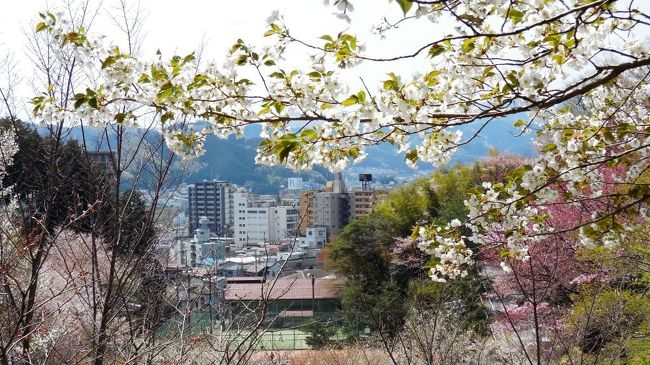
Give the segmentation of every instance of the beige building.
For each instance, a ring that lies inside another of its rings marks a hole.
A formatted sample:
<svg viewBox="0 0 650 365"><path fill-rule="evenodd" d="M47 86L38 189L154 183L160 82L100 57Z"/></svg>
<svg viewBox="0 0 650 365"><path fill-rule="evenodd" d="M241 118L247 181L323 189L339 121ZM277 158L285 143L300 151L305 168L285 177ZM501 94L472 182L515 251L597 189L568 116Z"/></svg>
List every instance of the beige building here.
<svg viewBox="0 0 650 365"><path fill-rule="evenodd" d="M307 228L313 224L313 206L312 204L315 193L323 190L304 190L300 192L299 209L300 220L299 229L299 234L305 236Z"/></svg>
<svg viewBox="0 0 650 365"><path fill-rule="evenodd" d="M305 235L309 227L326 227L329 240L338 234L350 220L368 216L375 206L386 200L388 194L387 190L371 190L368 183L364 185L365 189L346 191L342 175L338 174L336 180L327 182L325 189L321 190L302 191L300 195L300 212L301 222L299 229L300 235Z"/></svg>
<svg viewBox="0 0 650 365"><path fill-rule="evenodd" d="M367 216L372 212L373 208L385 201L388 196L388 191L384 190L357 190L348 192L350 208L350 215L351 219L358 219Z"/></svg>

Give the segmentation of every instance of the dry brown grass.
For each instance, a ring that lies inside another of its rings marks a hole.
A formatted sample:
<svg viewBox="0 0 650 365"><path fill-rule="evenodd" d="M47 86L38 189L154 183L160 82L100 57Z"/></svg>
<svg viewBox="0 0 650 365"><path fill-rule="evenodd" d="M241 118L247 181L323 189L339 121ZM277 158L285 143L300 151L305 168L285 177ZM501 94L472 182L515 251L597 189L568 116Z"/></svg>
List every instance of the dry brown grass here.
<svg viewBox="0 0 650 365"><path fill-rule="evenodd" d="M381 365L391 363L385 352L375 349L350 348L348 349L329 349L313 350L291 351L268 351L255 353L250 363L264 364L309 365Z"/></svg>

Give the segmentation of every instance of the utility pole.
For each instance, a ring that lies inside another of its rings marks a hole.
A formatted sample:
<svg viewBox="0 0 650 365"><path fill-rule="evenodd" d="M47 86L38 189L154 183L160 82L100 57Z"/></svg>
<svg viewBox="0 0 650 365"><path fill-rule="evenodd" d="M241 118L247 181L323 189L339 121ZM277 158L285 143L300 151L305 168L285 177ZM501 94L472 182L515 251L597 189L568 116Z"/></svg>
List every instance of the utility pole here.
<svg viewBox="0 0 650 365"><path fill-rule="evenodd" d="M316 314L315 301L315 277L314 275L310 273L309 276L311 278L312 294L312 315L315 319Z"/></svg>

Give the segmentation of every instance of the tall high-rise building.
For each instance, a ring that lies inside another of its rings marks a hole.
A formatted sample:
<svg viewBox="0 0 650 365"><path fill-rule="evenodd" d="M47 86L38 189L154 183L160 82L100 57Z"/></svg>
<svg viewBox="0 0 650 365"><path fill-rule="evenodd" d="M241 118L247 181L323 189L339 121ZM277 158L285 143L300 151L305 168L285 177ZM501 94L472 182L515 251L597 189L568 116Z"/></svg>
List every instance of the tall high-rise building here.
<svg viewBox="0 0 650 365"><path fill-rule="evenodd" d="M312 202L311 215L312 213L311 225L317 227L326 227L330 239L333 236L337 236L345 225L349 222L350 217L349 200L348 195L344 193L326 192L318 192L314 194Z"/></svg>
<svg viewBox="0 0 650 365"><path fill-rule="evenodd" d="M214 181L205 181L192 184L188 187L188 206L189 228L191 232L197 229L200 217L206 216L209 221L207 225L210 231L217 235L225 236L231 235L234 221L234 208L233 195L237 187L229 182L213 180Z"/></svg>

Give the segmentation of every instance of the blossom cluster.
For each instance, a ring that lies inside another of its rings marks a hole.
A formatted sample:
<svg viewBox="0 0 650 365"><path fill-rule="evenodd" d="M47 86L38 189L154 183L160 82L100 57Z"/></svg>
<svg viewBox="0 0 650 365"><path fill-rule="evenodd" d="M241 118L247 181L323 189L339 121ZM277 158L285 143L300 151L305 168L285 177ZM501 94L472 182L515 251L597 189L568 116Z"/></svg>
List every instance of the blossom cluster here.
<svg viewBox="0 0 650 365"><path fill-rule="evenodd" d="M5 214L16 208L12 192L12 186L7 186L3 185L8 169L13 163L13 159L18 150L18 145L16 141L16 137L14 132L10 130L0 131L0 196L4 202L8 202L8 204L3 205L2 209L6 210ZM0 224L3 232L12 232L11 226L7 220L4 220L3 224Z"/></svg>
<svg viewBox="0 0 650 365"><path fill-rule="evenodd" d="M432 266L429 273L432 280L440 282L446 282L448 278L461 278L467 275L466 266L473 264L472 254L472 250L466 246L465 241L468 238L462 235L458 231L461 224L460 220L454 219L444 227L444 236L442 227L437 227L431 231L423 227L419 229L418 236L418 247L428 254L432 255L437 259L435 265ZM456 234L451 236L451 231Z"/></svg>

